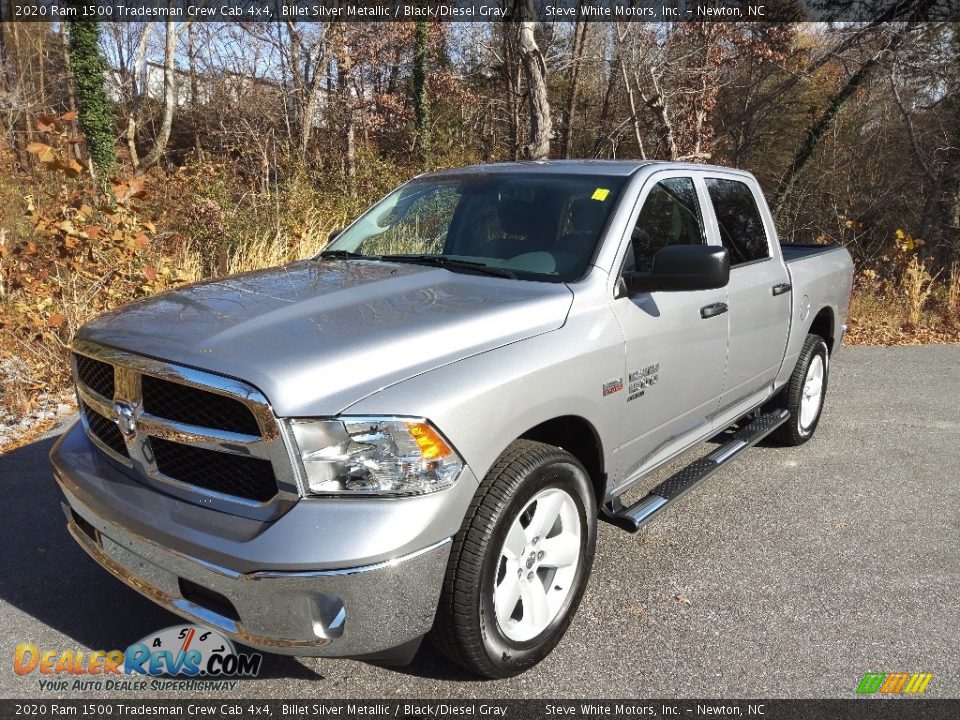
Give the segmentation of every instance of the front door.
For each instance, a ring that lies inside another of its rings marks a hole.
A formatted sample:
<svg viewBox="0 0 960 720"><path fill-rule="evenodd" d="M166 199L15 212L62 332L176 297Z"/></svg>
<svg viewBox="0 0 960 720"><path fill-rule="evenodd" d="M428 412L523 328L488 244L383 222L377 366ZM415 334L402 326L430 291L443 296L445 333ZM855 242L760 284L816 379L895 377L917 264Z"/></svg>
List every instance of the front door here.
<svg viewBox="0 0 960 720"><path fill-rule="evenodd" d="M726 288L706 291L650 292L614 299L612 307L626 339L624 388L626 407L622 434L620 486L678 450L696 436L707 436L723 385L728 333L726 312L703 317L702 308L727 302ZM631 236L621 271L650 272L654 253L669 244L706 244L701 203L706 189L690 175L663 173L652 176L634 212Z"/></svg>

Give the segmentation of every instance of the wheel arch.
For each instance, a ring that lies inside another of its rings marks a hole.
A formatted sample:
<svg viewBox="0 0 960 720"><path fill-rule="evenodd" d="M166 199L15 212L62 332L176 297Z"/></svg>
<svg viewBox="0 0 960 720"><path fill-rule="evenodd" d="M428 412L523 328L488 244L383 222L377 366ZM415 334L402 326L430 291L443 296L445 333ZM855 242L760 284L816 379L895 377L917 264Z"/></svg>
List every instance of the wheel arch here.
<svg viewBox="0 0 960 720"><path fill-rule="evenodd" d="M837 349L834 345L836 336L835 331L836 324L835 319L835 313L832 307L825 306L818 311L808 330L808 334L816 334L826 340L830 354L834 353Z"/></svg>
<svg viewBox="0 0 960 720"><path fill-rule="evenodd" d="M558 447L570 453L579 460L587 471L594 489L598 507L604 502L607 477L605 465L603 444L598 431L590 421L580 415L562 415L541 422L522 433L517 439L533 440Z"/></svg>

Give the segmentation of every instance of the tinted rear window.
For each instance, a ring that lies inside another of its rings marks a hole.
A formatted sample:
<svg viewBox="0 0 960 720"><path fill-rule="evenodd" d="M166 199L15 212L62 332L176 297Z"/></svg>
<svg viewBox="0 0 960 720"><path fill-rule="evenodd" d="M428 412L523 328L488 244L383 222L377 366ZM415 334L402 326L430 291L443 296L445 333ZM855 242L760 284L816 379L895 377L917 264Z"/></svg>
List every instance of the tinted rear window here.
<svg viewBox="0 0 960 720"><path fill-rule="evenodd" d="M737 265L769 257L768 241L762 219L750 188L744 183L735 180L708 178L706 183L718 223L723 246L729 249L731 257L731 265Z"/></svg>

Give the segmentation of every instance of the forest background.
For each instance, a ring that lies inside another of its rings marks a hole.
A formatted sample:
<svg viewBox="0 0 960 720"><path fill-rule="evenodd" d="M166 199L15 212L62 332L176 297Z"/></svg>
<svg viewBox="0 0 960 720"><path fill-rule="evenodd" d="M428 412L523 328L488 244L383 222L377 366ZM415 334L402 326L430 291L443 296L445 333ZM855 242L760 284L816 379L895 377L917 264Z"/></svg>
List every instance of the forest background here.
<svg viewBox="0 0 960 720"><path fill-rule="evenodd" d="M857 269L848 343L960 342L960 25L918 21L924 1L900 4L871 23L661 23L573 22L209 23L154 20L140 23L2 22L0 42L0 425L33 422L44 397L69 403L67 348L77 326L107 309L184 283L306 258L325 245L328 235L393 187L423 170L502 160L575 158L668 159L747 168L758 177L774 209L782 242L840 243L851 250ZM2 0L0 15L11 18L16 0Z"/></svg>

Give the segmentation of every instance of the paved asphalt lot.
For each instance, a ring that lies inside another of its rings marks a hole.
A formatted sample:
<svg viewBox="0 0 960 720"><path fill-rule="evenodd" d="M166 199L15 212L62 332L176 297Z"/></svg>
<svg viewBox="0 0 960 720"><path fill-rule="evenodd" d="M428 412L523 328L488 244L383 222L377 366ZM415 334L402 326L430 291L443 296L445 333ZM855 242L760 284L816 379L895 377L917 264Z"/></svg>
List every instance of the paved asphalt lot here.
<svg viewBox="0 0 960 720"><path fill-rule="evenodd" d="M533 671L507 681L476 681L427 650L408 668L388 669L353 661L266 657L261 679L241 682L236 692L249 697L697 697L850 697L864 672L933 672L929 697L960 697L960 393L960 345L894 348L846 348L835 362L823 420L815 439L800 449L757 448L688 495L679 506L636 536L601 523L596 565L585 599L569 633L551 656ZM47 438L0 459L3 506L0 549L0 697L54 697L39 691L36 676L18 677L11 671L14 646L22 641L59 649L120 648L179 620L107 576L67 536L46 457L53 440Z"/></svg>

